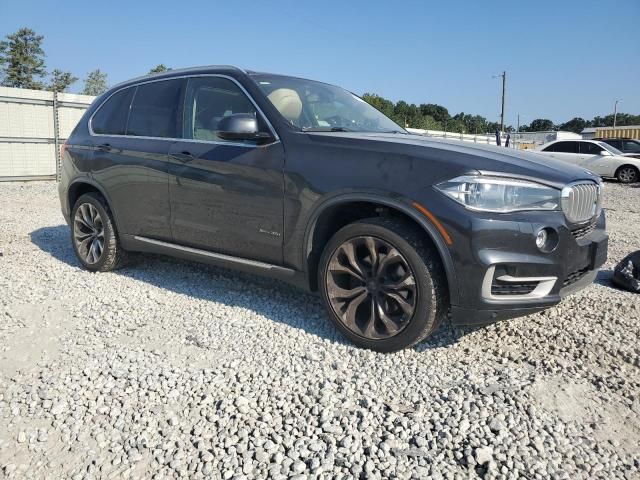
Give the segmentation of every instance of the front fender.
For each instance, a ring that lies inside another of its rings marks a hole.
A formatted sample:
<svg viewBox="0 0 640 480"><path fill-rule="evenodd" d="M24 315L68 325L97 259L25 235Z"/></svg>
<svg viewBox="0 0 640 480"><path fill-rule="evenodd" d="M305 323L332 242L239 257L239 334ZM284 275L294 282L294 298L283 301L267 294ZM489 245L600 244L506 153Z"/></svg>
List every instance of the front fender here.
<svg viewBox="0 0 640 480"><path fill-rule="evenodd" d="M451 254L445 240L434 223L413 207L411 200L398 195L384 195L373 193L340 193L324 199L317 204L310 216L305 232L302 253L301 265L306 265L311 251L314 232L318 220L322 213L335 206L352 202L367 202L382 205L402 213L416 222L425 232L433 242L441 258L445 270L451 303L457 305L459 296L457 278Z"/></svg>

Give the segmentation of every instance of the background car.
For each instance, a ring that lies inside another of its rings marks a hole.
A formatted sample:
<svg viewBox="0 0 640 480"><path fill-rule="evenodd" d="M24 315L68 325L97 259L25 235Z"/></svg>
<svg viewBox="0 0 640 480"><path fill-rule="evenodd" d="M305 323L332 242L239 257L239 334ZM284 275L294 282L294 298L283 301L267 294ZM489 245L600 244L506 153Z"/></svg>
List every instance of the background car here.
<svg viewBox="0 0 640 480"><path fill-rule="evenodd" d="M589 140L558 140L544 145L536 152L543 155L549 156L562 161L583 167L594 173L606 178L615 178L623 183L633 183L640 180L640 159L624 156L619 150L604 142Z"/></svg>
<svg viewBox="0 0 640 480"><path fill-rule="evenodd" d="M628 156L636 158L640 158L640 140L628 138L597 138L593 140L598 140L607 144L613 147L622 152L624 156Z"/></svg>

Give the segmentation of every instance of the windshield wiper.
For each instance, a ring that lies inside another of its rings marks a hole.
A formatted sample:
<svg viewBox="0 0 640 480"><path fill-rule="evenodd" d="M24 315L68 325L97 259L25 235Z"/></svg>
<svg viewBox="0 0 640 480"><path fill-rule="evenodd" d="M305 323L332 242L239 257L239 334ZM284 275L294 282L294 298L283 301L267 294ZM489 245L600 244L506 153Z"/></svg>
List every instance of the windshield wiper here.
<svg viewBox="0 0 640 480"><path fill-rule="evenodd" d="M350 132L353 131L345 127L303 127L302 130L304 132Z"/></svg>

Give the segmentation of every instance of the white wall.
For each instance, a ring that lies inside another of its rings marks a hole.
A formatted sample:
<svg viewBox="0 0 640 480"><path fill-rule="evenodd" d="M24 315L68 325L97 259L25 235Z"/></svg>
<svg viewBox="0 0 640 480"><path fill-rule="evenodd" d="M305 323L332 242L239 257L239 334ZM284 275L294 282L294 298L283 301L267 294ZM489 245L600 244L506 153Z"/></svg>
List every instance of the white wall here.
<svg viewBox="0 0 640 480"><path fill-rule="evenodd" d="M0 87L0 179L7 179L27 177L55 177L57 156L55 146L53 92L4 87ZM85 111L95 97L83 95L60 93L58 97L58 123L60 144L67 138Z"/></svg>

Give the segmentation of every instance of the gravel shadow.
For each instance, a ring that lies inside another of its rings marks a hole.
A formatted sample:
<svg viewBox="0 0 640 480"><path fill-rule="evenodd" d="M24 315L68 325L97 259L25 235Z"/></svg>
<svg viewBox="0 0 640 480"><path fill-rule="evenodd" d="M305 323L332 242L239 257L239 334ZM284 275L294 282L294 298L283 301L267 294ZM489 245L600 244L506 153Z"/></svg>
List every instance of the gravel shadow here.
<svg viewBox="0 0 640 480"><path fill-rule="evenodd" d="M248 274L210 265L159 255L136 253L127 266L113 273L121 275L178 293L221 304L249 309L271 320L304 330L309 333L340 344L351 345L327 319L323 305L318 297L281 281ZM59 225L35 230L30 233L31 242L54 258L71 266L82 268L72 248L68 225ZM464 334L477 329L472 327L458 328L444 323L436 333L415 347L417 352L447 346L457 342ZM204 276L206 283L202 282Z"/></svg>

